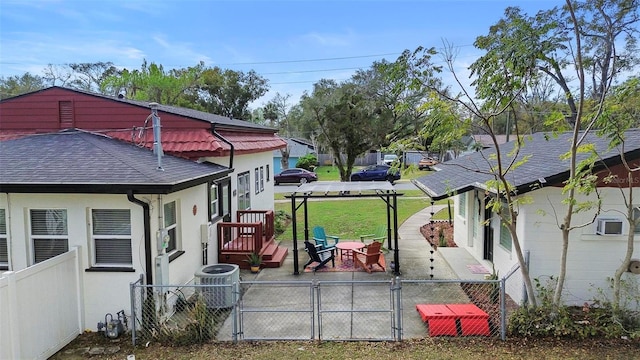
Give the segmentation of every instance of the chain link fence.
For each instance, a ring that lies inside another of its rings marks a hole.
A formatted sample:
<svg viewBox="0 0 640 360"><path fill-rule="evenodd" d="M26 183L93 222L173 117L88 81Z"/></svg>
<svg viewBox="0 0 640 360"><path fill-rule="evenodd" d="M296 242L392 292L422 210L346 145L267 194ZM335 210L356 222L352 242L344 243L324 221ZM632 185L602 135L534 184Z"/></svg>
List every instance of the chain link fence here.
<svg viewBox="0 0 640 360"><path fill-rule="evenodd" d="M142 278L131 285L132 340L134 345L152 341L173 345L183 345L216 341L285 340L354 341L396 341L434 336L484 336L506 338L507 315L518 306L505 292L508 286L516 287L519 272L514 269L504 279L475 281L451 280L403 280L399 279L372 281L238 281L231 284L170 286L144 285Z"/></svg>

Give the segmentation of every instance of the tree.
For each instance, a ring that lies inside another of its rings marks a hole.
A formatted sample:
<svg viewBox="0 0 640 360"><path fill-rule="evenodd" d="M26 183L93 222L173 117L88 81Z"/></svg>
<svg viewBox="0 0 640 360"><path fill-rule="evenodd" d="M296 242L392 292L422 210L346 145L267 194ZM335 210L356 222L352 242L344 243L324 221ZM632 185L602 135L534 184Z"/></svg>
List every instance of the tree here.
<svg viewBox="0 0 640 360"><path fill-rule="evenodd" d="M622 277L629 267L634 251L634 234L640 226L640 210L636 209L634 201L634 193L635 179L639 179L640 167L640 161L631 162L626 156L624 151L626 142L625 133L628 129L638 126L638 97L640 97L640 78L634 76L621 85L615 88L609 99L607 106L598 122L599 136L605 136L610 139L610 149L618 148L626 174L626 178L619 179L614 175L609 175L603 181L617 184L626 207L625 218L628 224L627 245L623 260L615 272L613 278L613 299L612 304L615 310L619 310L621 305L621 297Z"/></svg>
<svg viewBox="0 0 640 360"><path fill-rule="evenodd" d="M120 73L109 76L101 83L100 88L103 93L116 96L124 93L125 98L144 101L151 101L167 105L171 105L178 106L188 104L181 99L190 91L196 93L196 88L201 77L204 66L203 61L194 67L183 69L165 71L162 65L158 65L154 63L149 64L144 60L140 70L135 70L131 71L124 69Z"/></svg>
<svg viewBox="0 0 640 360"><path fill-rule="evenodd" d="M472 72L478 76L476 82L485 84L509 82L516 86L531 78L537 79L543 74L555 80L565 99L570 112L562 116L549 116L546 122L557 130L565 130L569 124L574 134L566 157L570 160L569 177L564 186L566 211L565 215L558 225L563 237L560 270L554 300L556 304L560 303L566 272L566 258L568 250L569 234L572 230L589 224L572 225L572 214L598 207L598 201L577 203L576 194L589 194L597 190L590 169L595 160L593 156L581 162L576 161L578 153L589 151L588 144L583 144L584 138L599 117L606 94L611 84L621 71L631 69L637 58L634 52L636 41L633 35L624 39L624 56L618 57L617 45L619 36L637 34L637 29L632 27L638 20L638 0L621 0L604 2L599 0L590 0L582 2L567 0L564 8L540 12L534 18L521 13L520 9L512 7L506 9L504 18L490 28L489 34L477 38L475 45L488 52L472 65ZM500 96L491 86L479 92L479 97ZM591 97L587 98L586 74L592 75ZM578 90L574 93L572 85L573 80L578 81ZM587 103L592 103L592 108L587 108ZM582 38L588 38L583 46Z"/></svg>
<svg viewBox="0 0 640 360"><path fill-rule="evenodd" d="M279 135L286 137L290 137L292 133L289 125L288 112L288 106L287 102L290 96L290 95L284 96L278 93L263 107L264 120L267 120L271 127L277 128ZM281 169L288 169L289 164L290 149L288 145L285 147L280 149L281 157Z"/></svg>
<svg viewBox="0 0 640 360"><path fill-rule="evenodd" d="M526 162L528 158L518 159L518 153L525 142L519 131L518 120L514 119L516 144L513 151L505 155L500 150L500 144L497 140L493 124L496 118L512 107L514 102L522 93L532 75L532 71L518 68L507 57L489 52L471 65L471 69L478 77L472 84L475 90L475 97L462 84L454 70L455 54L452 47L446 44L443 54L446 65L460 88L460 94L452 96L447 89L437 88L430 79L436 69L431 61L434 51L420 47L413 52L405 51L396 63L401 73L407 73L412 79L412 86L424 88L437 94L433 99L433 103L440 114L433 114L438 122L430 124L438 127L438 130L426 130L432 133L449 134L452 138L461 132L470 133L475 129L486 132L492 140L496 152L493 156L485 159L490 165L490 171L486 173L494 178L485 185L496 195L488 198L486 205L498 216L509 231L527 292L533 295L533 285L517 231L518 206L531 200L527 197L517 195L513 186L508 180L509 173ZM451 102L453 108L458 107L465 110L459 113L467 115L461 119L455 116L451 116L452 112L444 106L437 104L439 99ZM531 297L531 306L537 306L535 297ZM478 169L468 169L472 171L482 171Z"/></svg>
<svg viewBox="0 0 640 360"><path fill-rule="evenodd" d="M46 87L46 83L44 79L37 75L33 75L28 72L20 76L16 75L10 76L6 78L1 76L0 81L0 99L4 99L35 91L40 90Z"/></svg>
<svg viewBox="0 0 640 360"><path fill-rule="evenodd" d="M380 142L379 108L376 108L374 103L370 102L362 88L351 82L346 82L340 85L331 80L322 80L314 85L313 94L304 94L301 101L305 115L316 124L319 130L319 141L325 144L331 151L342 181L349 181L356 157L364 153Z"/></svg>
<svg viewBox="0 0 640 360"><path fill-rule="evenodd" d="M202 74L202 78L195 92L191 94L191 99L206 111L228 117L239 119L251 119L251 114L248 108L250 103L264 95L268 90L268 80L262 77L252 70L247 73L215 67L204 70Z"/></svg>
<svg viewBox="0 0 640 360"><path fill-rule="evenodd" d="M69 82L69 86L86 91L99 91L101 85L108 77L119 75L119 71L112 62L97 62L95 63L74 63L68 64L69 68L74 72L74 79Z"/></svg>

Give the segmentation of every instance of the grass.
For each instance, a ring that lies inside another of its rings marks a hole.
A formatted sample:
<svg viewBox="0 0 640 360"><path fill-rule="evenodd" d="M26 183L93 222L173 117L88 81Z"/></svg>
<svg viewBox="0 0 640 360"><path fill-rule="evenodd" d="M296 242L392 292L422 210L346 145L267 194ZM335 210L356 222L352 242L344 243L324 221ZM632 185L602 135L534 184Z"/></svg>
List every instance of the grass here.
<svg viewBox="0 0 640 360"><path fill-rule="evenodd" d="M505 342L497 339L471 338L429 338L421 340L406 340L402 342L346 342L274 341L206 344L186 347L164 347L155 343L134 348L126 338L118 343L119 350L116 354L100 356L100 359L121 360L128 354L135 354L138 359L196 360L213 359L257 359L268 360L291 359L307 360L326 359L434 359L441 360L478 359L527 359L578 359L582 360L601 359L635 359L638 354L638 343L626 341L603 341L595 340L587 341L561 340L550 338L508 338ZM103 338L96 340L94 333L80 335L68 348L74 349L86 346L105 346L110 344ZM68 354L62 351L51 358L57 360L81 360L88 358L80 353Z"/></svg>
<svg viewBox="0 0 640 360"><path fill-rule="evenodd" d="M338 200L308 201L308 214L310 231L314 226L323 226L328 235L335 235L343 239L359 239L360 235L371 233L378 225L386 223L386 203L380 199L350 199ZM427 198L406 198L398 197L398 222L399 226L410 216L430 205ZM298 239L304 238L303 211L299 209L297 213L298 221ZM288 226L285 232L279 236L277 240L293 240L292 226ZM275 203L275 210L283 210L290 214L291 206L289 202Z"/></svg>

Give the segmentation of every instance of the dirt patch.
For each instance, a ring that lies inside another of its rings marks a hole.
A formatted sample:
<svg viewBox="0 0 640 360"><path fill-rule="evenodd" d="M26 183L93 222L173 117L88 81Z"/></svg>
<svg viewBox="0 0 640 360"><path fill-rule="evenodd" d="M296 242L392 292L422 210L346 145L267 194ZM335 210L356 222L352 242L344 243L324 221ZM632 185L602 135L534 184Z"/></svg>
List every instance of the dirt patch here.
<svg viewBox="0 0 640 360"><path fill-rule="evenodd" d="M454 241L453 236L453 223L449 223L448 221L435 221L432 223L428 223L420 227L420 231L427 241L429 241L432 246L437 249L438 246L447 247L457 247ZM444 240L439 239L441 234Z"/></svg>

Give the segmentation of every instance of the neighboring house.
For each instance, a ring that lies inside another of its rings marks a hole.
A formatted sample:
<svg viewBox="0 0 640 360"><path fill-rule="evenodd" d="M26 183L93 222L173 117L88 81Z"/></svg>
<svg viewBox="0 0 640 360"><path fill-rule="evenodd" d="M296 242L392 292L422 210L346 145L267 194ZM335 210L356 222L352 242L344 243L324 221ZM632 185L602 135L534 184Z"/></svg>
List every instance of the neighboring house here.
<svg viewBox="0 0 640 360"><path fill-rule="evenodd" d="M0 142L0 222L2 230L0 269L17 271L51 258L77 246L81 247L81 286L83 293L84 328L92 329L107 313L130 308L129 285L144 274L145 283L161 283L182 284L191 281L195 271L207 258L207 239L202 237L201 228L209 223L212 210L207 195L212 184L228 176L230 169L221 165L196 162L171 156L163 156L161 170L154 152L102 135L74 130L50 134L37 134ZM171 263L161 272L155 263ZM156 235L166 229L166 239Z"/></svg>
<svg viewBox="0 0 640 360"><path fill-rule="evenodd" d="M82 246L84 261L86 328L93 329L105 313L130 308L128 284L143 274L147 284L167 283L182 284L192 281L195 273L204 265L225 262L247 267L246 254L255 251L263 253L264 266L280 266L288 252L273 242L273 151L286 145L273 128L193 110L162 105L152 105L148 103L57 87L52 87L0 101L0 270L19 271L75 245ZM223 228L231 231L246 223L263 222L254 228L268 239L256 244L262 248L234 248L233 254L225 253L231 239L220 235ZM154 122L159 119L160 145L166 156L154 155ZM167 269L168 277L154 270L158 263ZM107 227L96 231L96 224L102 219ZM105 291L114 296L105 297Z"/></svg>
<svg viewBox="0 0 640 360"><path fill-rule="evenodd" d="M299 158L309 154L315 154L314 150L313 145L301 139L289 138L285 139L287 143L287 147L289 151L288 168L295 168ZM282 167L282 152L279 150L274 150L273 153L273 173L277 174L284 170Z"/></svg>
<svg viewBox="0 0 640 360"><path fill-rule="evenodd" d="M507 177L516 190L517 197L530 197L518 205L517 231L523 251L529 254L529 270L532 278L540 278L543 283L551 276L556 277L559 273L562 236L558 224L565 213L563 183L569 176L568 160L561 160L561 156L568 151L571 134L564 133L555 138L542 132L525 137L525 145L521 148L518 159L530 156L521 166L512 170ZM495 189L488 187L487 182L494 179L488 174L490 154L495 153L495 149L487 149L435 166L439 171L412 181L434 200L453 197L455 206L454 227L454 239L457 245L466 249L490 269L494 265L501 276L506 274L518 264L509 232L502 224L498 216L486 208L488 197L496 197ZM607 150L609 140L590 134L584 141L595 145L602 159L594 170L601 178L609 174L609 169L619 177L612 183L598 182L598 189L602 197L602 210L594 223L571 231L564 296L565 303L581 305L594 299L598 294L597 290L610 291L607 279L612 277L625 255L629 225L624 219L625 205L618 185L628 185L626 173L622 167L618 149ZM626 133L625 155L632 167L640 167L640 129L634 129ZM640 218L640 173L633 177L635 206L634 215L636 219ZM574 215L572 224L590 223L595 211L584 211ZM508 164L514 141L501 145L502 160ZM508 294L517 302L523 299L523 288L507 287ZM635 251L633 258L640 259L640 226L635 226ZM597 225L610 225L612 230L605 231ZM639 281L638 276L630 272L626 274ZM585 158L586 154L579 154L579 159ZM624 195L628 197L628 190L623 190ZM595 200L594 193L588 199Z"/></svg>

